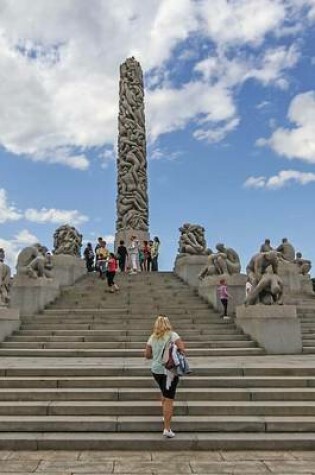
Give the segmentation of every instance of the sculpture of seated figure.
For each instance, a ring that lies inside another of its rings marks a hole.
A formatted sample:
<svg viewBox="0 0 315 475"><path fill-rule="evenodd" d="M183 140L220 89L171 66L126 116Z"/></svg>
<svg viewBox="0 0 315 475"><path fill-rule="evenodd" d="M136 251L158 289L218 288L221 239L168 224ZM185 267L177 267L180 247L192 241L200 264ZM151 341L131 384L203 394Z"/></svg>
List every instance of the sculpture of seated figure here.
<svg viewBox="0 0 315 475"><path fill-rule="evenodd" d="M1 247L0 252L0 307L6 307L9 303L10 299L9 294L10 285L11 281L11 270L9 266L4 263L5 256L5 252Z"/></svg>
<svg viewBox="0 0 315 475"><path fill-rule="evenodd" d="M18 256L16 270L17 268L17 275L27 275L27 276L35 279L40 277L44 277L51 278L51 273L52 267L51 256L46 247L38 243L31 246L29 246L23 249Z"/></svg>
<svg viewBox="0 0 315 475"><path fill-rule="evenodd" d="M307 260L302 257L302 253L301 252L297 252L296 255L296 257L293 262L296 264L298 271L299 274L306 275L310 272L312 265L310 260Z"/></svg>
<svg viewBox="0 0 315 475"><path fill-rule="evenodd" d="M179 248L178 250L180 254L203 255L207 254L206 242L205 240L204 233L205 229L199 225L194 225L189 223L185 223L179 230L181 234L179 241Z"/></svg>
<svg viewBox="0 0 315 475"><path fill-rule="evenodd" d="M249 281L252 285L252 288L246 297L245 305L253 305L259 303L267 305L276 304L283 304L283 283L278 274L278 263L279 259L277 251L268 251L270 252L259 253L253 256L246 268Z"/></svg>
<svg viewBox="0 0 315 475"><path fill-rule="evenodd" d="M278 246L276 250L281 254L282 258L286 261L293 262L295 258L295 250L293 246L288 240L287 238L283 238L282 241L282 243Z"/></svg>
<svg viewBox="0 0 315 475"><path fill-rule="evenodd" d="M259 253L260 251L260 253L265 252L269 252L273 250L273 248L272 248L270 239L265 239L264 243L261 245Z"/></svg>
<svg viewBox="0 0 315 475"><path fill-rule="evenodd" d="M199 275L199 278L202 279L208 275L219 275L226 274L231 275L240 273L241 267L239 256L236 251L232 248L226 248L223 243L219 243L215 246L218 252L214 253L211 252L208 259L208 263L202 270Z"/></svg>

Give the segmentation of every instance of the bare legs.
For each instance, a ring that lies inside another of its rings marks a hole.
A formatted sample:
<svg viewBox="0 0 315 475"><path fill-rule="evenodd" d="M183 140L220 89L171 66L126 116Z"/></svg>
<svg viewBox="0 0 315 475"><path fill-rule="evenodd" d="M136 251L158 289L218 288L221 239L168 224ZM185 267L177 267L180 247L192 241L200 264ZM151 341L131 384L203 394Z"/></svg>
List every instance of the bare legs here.
<svg viewBox="0 0 315 475"><path fill-rule="evenodd" d="M168 431L170 431L171 427L171 421L173 414L174 399L169 399L162 396L161 399L162 408L164 421L164 429Z"/></svg>

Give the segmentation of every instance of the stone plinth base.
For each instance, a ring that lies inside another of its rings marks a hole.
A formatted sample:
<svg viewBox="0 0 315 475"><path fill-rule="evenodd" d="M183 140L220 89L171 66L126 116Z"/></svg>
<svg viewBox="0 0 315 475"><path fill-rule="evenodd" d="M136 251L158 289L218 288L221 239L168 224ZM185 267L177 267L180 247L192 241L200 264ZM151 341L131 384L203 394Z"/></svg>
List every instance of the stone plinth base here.
<svg viewBox="0 0 315 475"><path fill-rule="evenodd" d="M197 255L181 254L176 257L174 269L175 274L179 276L182 280L194 288L198 288L199 282L198 276L201 271L206 265L208 261L208 255Z"/></svg>
<svg viewBox="0 0 315 475"><path fill-rule="evenodd" d="M202 280L199 280L198 293L201 297L212 305L215 310L222 311L222 305L218 293L218 288L220 280L224 278L227 283L228 287L228 293L233 297L228 300L228 314L231 315L235 313L236 306L242 305L245 300L245 287L247 279L247 276L243 274L236 274L232 275L219 275L206 277Z"/></svg>
<svg viewBox="0 0 315 475"><path fill-rule="evenodd" d="M20 314L19 309L10 308L4 307L0 307L0 341L2 341L8 336L12 334L12 332L17 330L20 326Z"/></svg>
<svg viewBox="0 0 315 475"><path fill-rule="evenodd" d="M34 279L30 278L27 276L16 276L13 280L13 285L12 285L10 306L14 309L19 308L21 316L31 316L39 312L44 309L46 305L54 301L60 293L60 289L59 282L55 279L42 278Z"/></svg>
<svg viewBox="0 0 315 475"><path fill-rule="evenodd" d="M279 263L278 272L283 282L284 288L284 300L292 294L299 294L297 293L306 294L312 294L314 295L313 291L312 282L309 275L303 275L298 273L296 264L290 262L280 261Z"/></svg>
<svg viewBox="0 0 315 475"><path fill-rule="evenodd" d="M62 254L52 256L53 270L53 275L55 280L57 280L61 287L73 285L79 278L86 274L86 265L84 260L74 256Z"/></svg>
<svg viewBox="0 0 315 475"><path fill-rule="evenodd" d="M281 306L277 305L262 305L261 304L248 306L243 305L236 308L236 323L244 332L252 337L259 345L265 349L268 354L298 354L302 353L302 343L300 322L297 317L296 306L292 305L285 305Z"/></svg>

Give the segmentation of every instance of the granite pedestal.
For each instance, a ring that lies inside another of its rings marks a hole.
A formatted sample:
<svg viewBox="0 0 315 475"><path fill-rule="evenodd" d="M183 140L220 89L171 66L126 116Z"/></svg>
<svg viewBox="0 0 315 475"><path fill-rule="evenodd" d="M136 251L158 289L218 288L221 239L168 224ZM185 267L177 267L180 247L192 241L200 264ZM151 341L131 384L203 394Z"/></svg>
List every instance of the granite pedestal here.
<svg viewBox="0 0 315 475"><path fill-rule="evenodd" d="M85 275L87 271L85 261L81 258L69 255L63 254L59 254L52 257L53 269L53 275L55 280L57 280L60 286L70 286L74 284L78 279Z"/></svg>
<svg viewBox="0 0 315 475"><path fill-rule="evenodd" d="M13 283L11 291L11 299L10 306L14 309L19 308L21 316L32 316L44 309L46 305L54 301L60 293L60 286L58 281L52 278L50 279L44 277L33 279L27 276L21 275L22 276L17 276L13 279Z"/></svg>
<svg viewBox="0 0 315 475"><path fill-rule="evenodd" d="M5 338L13 332L19 329L20 325L20 314L19 309L14 308L0 307L0 341L4 341Z"/></svg>
<svg viewBox="0 0 315 475"><path fill-rule="evenodd" d="M292 305L266 305L259 304L247 306L243 305L236 308L236 323L244 332L252 337L265 350L267 354L298 354L302 353L302 342L300 321L297 316L296 306Z"/></svg>
<svg viewBox="0 0 315 475"><path fill-rule="evenodd" d="M175 274L179 276L182 280L194 288L197 289L199 285L199 281L198 276L202 269L207 265L208 259L208 255L197 255L181 254L176 257L174 269Z"/></svg>
<svg viewBox="0 0 315 475"><path fill-rule="evenodd" d="M207 276L202 280L199 280L198 290L198 294L213 307L216 311L222 311L222 305L218 293L219 280L224 279L228 286L228 293L233 297L228 299L228 314L231 315L235 313L236 306L243 304L245 299L245 287L247 279L247 276L243 274Z"/></svg>

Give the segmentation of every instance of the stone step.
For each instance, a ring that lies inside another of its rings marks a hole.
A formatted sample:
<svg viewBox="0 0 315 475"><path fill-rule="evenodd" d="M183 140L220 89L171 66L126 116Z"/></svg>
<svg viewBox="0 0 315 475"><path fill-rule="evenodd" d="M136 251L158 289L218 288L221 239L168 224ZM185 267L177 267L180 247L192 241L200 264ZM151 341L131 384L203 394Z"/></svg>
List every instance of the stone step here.
<svg viewBox="0 0 315 475"><path fill-rule="evenodd" d="M314 406L306 407L302 404L297 408L298 401L311 401L315 406L315 388L278 388L274 387L264 388L219 388L213 387L209 388L193 387L184 387L181 385L177 392L177 401L185 401L190 414L190 402L193 401L215 401L220 404L224 401L229 401L234 404L234 401L252 401L256 402L261 401L273 401L284 402L286 411L290 409L286 407L292 400L293 408L291 415L295 415L296 410L300 411L297 415L307 415L309 410L313 416ZM98 387L92 388L88 387L80 388L67 387L59 388L49 388L45 387L37 388L32 388L28 387L22 388L0 388L0 401L21 401L84 401L152 401L156 402L158 395L156 387L142 388L136 387L132 388L128 387L119 388L115 387ZM275 405L272 409L271 405L265 408L268 411L276 410L279 411L279 407ZM261 413L261 406L259 406L258 415ZM305 407L305 412L302 411L301 407ZM210 411L207 406L206 411ZM5 412L0 410L0 414ZM237 412L237 409L232 409ZM203 409L198 407L199 410Z"/></svg>
<svg viewBox="0 0 315 475"><path fill-rule="evenodd" d="M71 349L115 349L138 350L143 352L145 341L134 341L128 342L124 341L118 342L99 342L95 341L75 342L69 341L59 342L55 341L47 342L36 342L30 341L26 342L16 341L7 341L3 342L0 342L0 349L64 349L62 348ZM221 341L211 340L205 341L190 341L187 347L187 351L196 350L201 350L209 348L252 348L257 346L253 341L243 340L226 341L222 340Z"/></svg>
<svg viewBox="0 0 315 475"><path fill-rule="evenodd" d="M23 325L32 324L36 324L39 326L43 324L54 324L58 325L63 324L91 324L96 323L114 326L140 324L144 320L140 318L127 317L123 318L119 317L115 318L93 316L95 317L80 317L82 318L72 317L66 317L62 318L58 317L38 318L23 318L21 321ZM185 325L188 326L197 325L220 324L222 320L219 316L209 316L203 317L196 315L198 316L188 316L172 319L172 323L174 327ZM155 319L148 318L145 326L153 327Z"/></svg>
<svg viewBox="0 0 315 475"><path fill-rule="evenodd" d="M132 336L122 335L88 336L90 335L80 336L75 336L67 335L69 336L38 335L28 335L30 336L16 334L6 338L6 341L13 342L84 342L128 342L133 341L145 343L148 339L148 335L136 335ZM240 334L216 334L206 335L201 334L197 335L189 335L185 336L181 335L185 342L196 342L205 343L208 341L245 341L249 339L248 336Z"/></svg>
<svg viewBox="0 0 315 475"><path fill-rule="evenodd" d="M89 330L124 329L128 330L145 329L149 332L152 331L152 322L134 322L114 325L106 322L100 323L97 322L93 323L81 323L71 324L66 322L58 324L48 323L44 323L39 325L35 323L33 324L30 323L21 325L21 330L41 330L39 329L48 330ZM187 324L185 323L181 324L181 330L185 331L196 330L213 330L225 328L230 329L235 327L231 321L226 321L222 320L222 322L218 323Z"/></svg>
<svg viewBox="0 0 315 475"><path fill-rule="evenodd" d="M306 354L315 354L315 345L313 346L303 346L303 353Z"/></svg>
<svg viewBox="0 0 315 475"><path fill-rule="evenodd" d="M113 450L124 451L180 451L223 450L243 451L248 450L274 451L289 450L315 450L315 432L309 432L218 432L177 432L174 439L166 439L162 437L161 432L142 433L132 432L53 432L6 432L0 433L0 450L22 450L26 451L43 450L66 450L73 451L88 450L109 451ZM219 461L217 469L219 474L221 466Z"/></svg>
<svg viewBox="0 0 315 475"><path fill-rule="evenodd" d="M313 389L315 386L315 376L240 376L236 374L235 376L199 375L195 376L196 370L194 370L193 374L181 379L178 391L182 388L191 388L195 389L208 388L215 391L219 388L226 388L233 391L239 388L244 388L251 391L255 388L262 389L266 388L275 393L282 392L288 396L285 397L299 397L294 395L296 390L302 397L307 398L308 393L313 394ZM42 370L39 376L14 376L0 377L0 388L8 388L6 389L18 388L30 390L33 388L86 388L90 389L97 388L143 388L141 389L154 388L156 391L156 385L151 375L141 376L128 376L128 371L124 374L117 376L61 376L62 369L54 371L54 376L45 376L46 371ZM290 388L289 392L284 388ZM304 391L304 389L310 389L310 391ZM100 374L104 374L103 370ZM261 391L263 395L265 391Z"/></svg>
<svg viewBox="0 0 315 475"><path fill-rule="evenodd" d="M45 330L41 329L25 330L23 329L13 332L13 336L19 335L22 336L77 336L92 336L108 338L135 336L147 338L149 334L147 330L146 330L140 328L135 330L131 329L126 330L126 329L113 330L109 329L105 330L54 330L48 329ZM189 329L181 331L181 335L185 340L190 337L194 337L200 335L214 335L212 336L236 335L245 336L238 328L233 325L231 326L221 325L213 330L211 326L205 329Z"/></svg>
<svg viewBox="0 0 315 475"><path fill-rule="evenodd" d="M0 416L0 432L94 432L161 432L162 428L161 416L87 416ZM315 422L315 417L289 417L221 416L174 416L172 427L175 432L190 432L193 426L195 432L264 432L314 432Z"/></svg>
<svg viewBox="0 0 315 475"><path fill-rule="evenodd" d="M69 357L73 356L86 357L143 357L143 349L72 349L68 349L64 348L60 349L56 348L52 349L24 348L6 348L0 347L0 356L19 356L28 357L32 356L51 357ZM193 348L189 350L188 356L199 356L203 357L208 356L234 356L247 355L247 356L264 354L263 350L257 347L225 348L222 347L218 348Z"/></svg>
<svg viewBox="0 0 315 475"><path fill-rule="evenodd" d="M160 314L165 314L170 318L180 318L186 315L201 316L215 316L219 315L210 308L205 307L187 306L184 304L171 308L167 308L163 307L157 308L150 306L146 308L139 306L128 306L128 309L117 308L116 309L103 306L92 310L90 307L84 307L84 305L80 305L79 312L75 312L73 308L69 309L69 308L60 309L54 308L48 315L47 310L41 315L58 316L92 316L96 315L103 316L111 316L112 313L115 316L124 316L128 315L134 318L146 317L147 318L153 318Z"/></svg>

